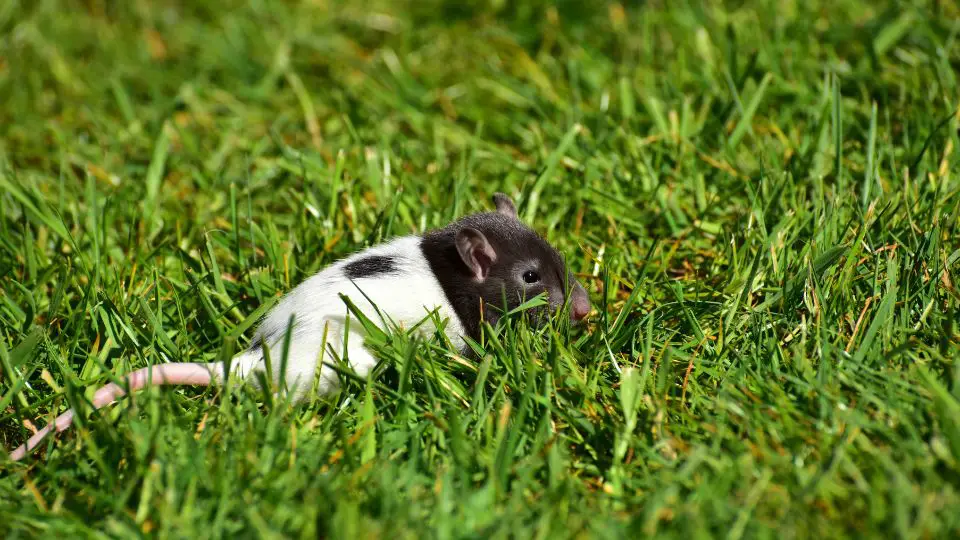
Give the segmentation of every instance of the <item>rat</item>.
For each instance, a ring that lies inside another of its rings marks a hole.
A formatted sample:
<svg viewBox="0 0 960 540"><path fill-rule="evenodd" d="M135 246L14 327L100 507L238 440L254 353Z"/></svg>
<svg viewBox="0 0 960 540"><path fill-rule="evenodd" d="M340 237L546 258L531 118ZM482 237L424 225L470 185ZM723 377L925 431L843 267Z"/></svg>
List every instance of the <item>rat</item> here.
<svg viewBox="0 0 960 540"><path fill-rule="evenodd" d="M341 295L348 297L362 314L386 331L389 324L412 328L426 336L437 331L434 321L439 320L451 344L464 356L473 355L464 338L479 339L483 320L495 326L503 315L502 308L512 309L545 292L547 302L526 312L535 327L542 327L550 315L568 305L571 322L580 323L592 308L587 292L567 268L563 256L542 237L521 222L513 201L503 193L493 194L495 210L462 217L448 226L418 235L401 236L343 258L307 278L280 299L259 324L247 349L232 359L230 373L259 387L257 373L265 373L264 347L269 349L275 385L280 380L279 365L287 332L291 331L284 379L293 402L302 402L313 390L324 396L338 390L340 381L333 369L320 369L328 348L345 351L347 365L362 379L377 365L377 359L363 344L363 326L353 317L347 324L348 308ZM126 388L112 382L97 390L91 403L97 410L127 393L152 385L183 385L208 386L225 382L224 364L170 362L140 369L125 376ZM15 461L37 446L50 432L67 430L75 414L70 408L9 455Z"/></svg>

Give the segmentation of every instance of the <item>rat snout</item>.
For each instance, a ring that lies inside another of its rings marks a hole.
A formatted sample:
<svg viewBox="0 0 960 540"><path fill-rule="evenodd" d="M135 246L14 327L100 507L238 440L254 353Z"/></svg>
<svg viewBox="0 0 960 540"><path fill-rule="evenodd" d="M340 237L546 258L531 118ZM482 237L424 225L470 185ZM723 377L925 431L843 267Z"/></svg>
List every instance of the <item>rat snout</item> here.
<svg viewBox="0 0 960 540"><path fill-rule="evenodd" d="M570 309L570 313L571 319L575 322L581 322L587 315L591 308L589 297L585 289L579 284L579 283L575 285L571 294Z"/></svg>

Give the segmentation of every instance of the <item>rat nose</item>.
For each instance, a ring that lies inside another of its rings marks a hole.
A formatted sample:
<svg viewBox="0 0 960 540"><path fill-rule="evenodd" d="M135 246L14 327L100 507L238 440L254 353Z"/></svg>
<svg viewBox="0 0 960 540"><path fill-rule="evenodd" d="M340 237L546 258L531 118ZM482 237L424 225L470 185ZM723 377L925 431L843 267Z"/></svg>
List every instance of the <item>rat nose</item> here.
<svg viewBox="0 0 960 540"><path fill-rule="evenodd" d="M572 292L570 310L571 319L577 322L581 321L586 317L589 312L591 307L588 295L585 290L578 284Z"/></svg>

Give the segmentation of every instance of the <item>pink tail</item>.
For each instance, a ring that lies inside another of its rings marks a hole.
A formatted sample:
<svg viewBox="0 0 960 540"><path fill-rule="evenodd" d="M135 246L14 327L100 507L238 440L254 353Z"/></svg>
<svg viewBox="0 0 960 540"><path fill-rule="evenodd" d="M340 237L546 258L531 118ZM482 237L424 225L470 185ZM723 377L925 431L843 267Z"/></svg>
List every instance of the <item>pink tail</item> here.
<svg viewBox="0 0 960 540"><path fill-rule="evenodd" d="M132 392L149 385L183 385L208 386L221 380L222 364L182 363L168 363L140 369L126 376L126 381ZM72 409L57 417L53 423L46 426L34 435L24 444L10 454L10 458L16 461L24 457L26 453L34 448L52 431L62 432L71 425L74 414ZM109 383L98 390L93 399L93 406L98 409L112 402L126 393L124 388L114 383Z"/></svg>

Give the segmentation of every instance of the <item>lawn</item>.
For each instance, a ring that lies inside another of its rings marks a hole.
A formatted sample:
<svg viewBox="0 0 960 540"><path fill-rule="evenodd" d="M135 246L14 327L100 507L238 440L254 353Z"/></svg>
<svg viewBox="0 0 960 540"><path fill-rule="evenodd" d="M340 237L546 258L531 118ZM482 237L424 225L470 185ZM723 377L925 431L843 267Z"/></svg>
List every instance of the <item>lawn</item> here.
<svg viewBox="0 0 960 540"><path fill-rule="evenodd" d="M80 406L76 424L15 464L0 454L0 533L1 537L509 537L940 538L960 536L960 7L949 1L574 2L484 1L469 7L442 0L348 2L5 0L0 4L0 444L12 451L57 413ZM164 361L213 361L249 344L255 322L279 296L328 263L384 239L438 227L463 214L489 209L495 190L514 196L523 219L559 247L595 305L585 328L552 325L540 332L512 323L486 334L480 359L465 362L441 343L395 332L370 343L383 362L370 380L349 379L341 394L295 406L247 387L146 390L95 413L85 403L95 388L133 369Z"/></svg>

